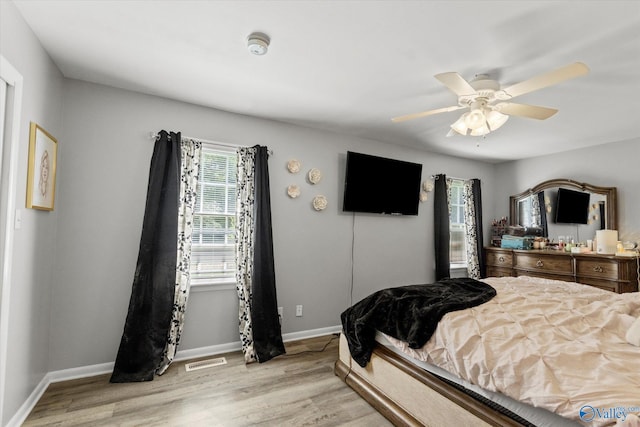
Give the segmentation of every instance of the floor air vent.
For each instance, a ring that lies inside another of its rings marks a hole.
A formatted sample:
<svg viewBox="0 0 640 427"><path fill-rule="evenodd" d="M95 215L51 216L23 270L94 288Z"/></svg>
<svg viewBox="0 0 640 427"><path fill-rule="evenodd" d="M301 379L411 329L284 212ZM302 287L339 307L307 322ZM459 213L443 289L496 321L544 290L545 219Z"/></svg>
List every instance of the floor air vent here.
<svg viewBox="0 0 640 427"><path fill-rule="evenodd" d="M202 369L223 365L227 363L225 357L219 357L221 358L208 359L189 363L185 364L186 372Z"/></svg>

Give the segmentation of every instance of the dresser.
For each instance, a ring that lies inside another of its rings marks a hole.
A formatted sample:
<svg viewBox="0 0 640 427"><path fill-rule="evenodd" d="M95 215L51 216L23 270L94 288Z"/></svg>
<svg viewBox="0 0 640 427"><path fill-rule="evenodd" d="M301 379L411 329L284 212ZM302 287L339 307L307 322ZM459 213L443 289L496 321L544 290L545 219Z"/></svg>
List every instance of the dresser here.
<svg viewBox="0 0 640 427"><path fill-rule="evenodd" d="M517 250L489 247L485 248L488 277L521 276L525 275L558 280L578 282L614 292L621 293L638 291L638 259L634 257L620 257L612 255L602 255L590 253L576 254L552 250Z"/></svg>

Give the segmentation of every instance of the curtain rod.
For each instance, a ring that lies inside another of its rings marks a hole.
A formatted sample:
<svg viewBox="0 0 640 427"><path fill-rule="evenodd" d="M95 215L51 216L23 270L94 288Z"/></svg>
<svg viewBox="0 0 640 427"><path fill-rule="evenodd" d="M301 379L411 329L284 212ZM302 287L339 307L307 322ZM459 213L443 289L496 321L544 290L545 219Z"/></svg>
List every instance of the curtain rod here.
<svg viewBox="0 0 640 427"><path fill-rule="evenodd" d="M224 143L216 141L209 140L182 135L182 138L190 139L198 141L203 143L207 143L226 147L233 148L248 147L239 145ZM154 140L158 139L160 135L156 132L150 132L150 138ZM273 149L268 149L267 151L269 155L273 155Z"/></svg>
<svg viewBox="0 0 640 427"><path fill-rule="evenodd" d="M468 178L461 178L450 176L445 174L448 179L452 179L457 180L464 181L471 180ZM431 179L438 179L438 175L440 174L435 174L437 175L431 175Z"/></svg>

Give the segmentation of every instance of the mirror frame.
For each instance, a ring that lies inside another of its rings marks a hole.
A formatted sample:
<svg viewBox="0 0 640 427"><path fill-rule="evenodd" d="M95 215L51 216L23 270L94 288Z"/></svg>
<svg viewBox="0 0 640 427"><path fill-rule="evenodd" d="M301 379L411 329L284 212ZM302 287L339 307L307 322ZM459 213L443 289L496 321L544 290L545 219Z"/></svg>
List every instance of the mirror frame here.
<svg viewBox="0 0 640 427"><path fill-rule="evenodd" d="M523 192L516 195L510 196L510 225L518 225L515 220L518 216L517 207L519 202L523 199L546 189L560 187L567 187L583 191L587 191L606 196L606 229L617 230L617 187L602 187L586 183L582 183L568 179L553 179L542 182L531 188Z"/></svg>

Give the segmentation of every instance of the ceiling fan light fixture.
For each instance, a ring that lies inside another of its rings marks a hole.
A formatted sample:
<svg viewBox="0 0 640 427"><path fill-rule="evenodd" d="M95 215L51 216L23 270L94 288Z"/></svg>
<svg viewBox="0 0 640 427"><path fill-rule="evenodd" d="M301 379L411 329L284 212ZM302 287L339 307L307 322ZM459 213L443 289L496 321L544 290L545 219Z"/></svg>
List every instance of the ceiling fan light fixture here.
<svg viewBox="0 0 640 427"><path fill-rule="evenodd" d="M466 123L466 119L469 114L470 113L466 112L455 122L450 126L452 130L458 133L459 134L466 136L468 131L468 127Z"/></svg>
<svg viewBox="0 0 640 427"><path fill-rule="evenodd" d="M486 104L480 101L476 101L471 104L471 109L465 119L465 122L468 128L475 130L484 126L486 126L486 118L484 112L484 105Z"/></svg>
<svg viewBox="0 0 640 427"><path fill-rule="evenodd" d="M483 136L491 132L489 128L486 124L486 123L481 126L475 129L471 129L470 135L475 136Z"/></svg>
<svg viewBox="0 0 640 427"><path fill-rule="evenodd" d="M486 114L486 118L487 124L490 130L494 131L501 127L509 118L509 116L501 113L495 110L491 110Z"/></svg>
<svg viewBox="0 0 640 427"><path fill-rule="evenodd" d="M484 115L481 111L471 111L465 120L465 122L467 127L474 130L484 126L486 121Z"/></svg>

